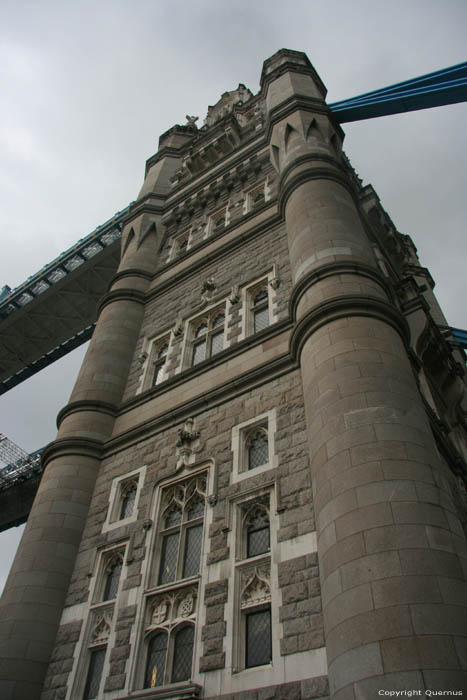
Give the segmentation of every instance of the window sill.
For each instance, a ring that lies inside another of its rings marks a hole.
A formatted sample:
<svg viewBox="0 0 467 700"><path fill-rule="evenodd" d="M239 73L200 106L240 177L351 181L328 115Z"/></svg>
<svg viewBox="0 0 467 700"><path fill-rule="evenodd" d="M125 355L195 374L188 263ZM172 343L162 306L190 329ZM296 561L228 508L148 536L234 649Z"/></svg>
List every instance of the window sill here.
<svg viewBox="0 0 467 700"><path fill-rule="evenodd" d="M135 691L126 696L121 698L121 700L168 700L172 699L183 700L197 700L200 696L201 687L195 683L187 682L189 683L176 684L172 684L168 686L164 686L157 688Z"/></svg>

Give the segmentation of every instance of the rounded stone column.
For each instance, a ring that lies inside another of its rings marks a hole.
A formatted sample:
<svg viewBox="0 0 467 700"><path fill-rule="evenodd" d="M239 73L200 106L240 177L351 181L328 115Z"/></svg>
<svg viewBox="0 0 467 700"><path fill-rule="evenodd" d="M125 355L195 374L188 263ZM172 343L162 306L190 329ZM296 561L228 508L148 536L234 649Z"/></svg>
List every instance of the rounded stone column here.
<svg viewBox="0 0 467 700"><path fill-rule="evenodd" d="M392 300L391 291L379 272L356 204L354 190L339 153L341 134L324 106L324 88L304 55L281 51L265 63L263 83L269 108L271 155L280 176L280 204L285 218L294 284L292 306L296 321L291 348L299 358L302 373L312 477L331 696L334 700L357 700L376 698L384 690L465 689L467 682L465 670L466 592L464 573L466 546L450 490L451 475L441 462L408 356L406 324Z"/></svg>
<svg viewBox="0 0 467 700"><path fill-rule="evenodd" d="M38 700L58 629L89 508L105 442L110 436L126 384L144 313L145 294L156 268L161 232L159 224L163 203L174 171L180 166L179 147L194 135L189 127L175 127L162 137L158 154L148 161L146 181L122 235L122 259L112 287L102 301L97 324L68 405L58 415L59 428L56 440L46 447L43 455L44 473L0 603L0 697L4 700Z"/></svg>

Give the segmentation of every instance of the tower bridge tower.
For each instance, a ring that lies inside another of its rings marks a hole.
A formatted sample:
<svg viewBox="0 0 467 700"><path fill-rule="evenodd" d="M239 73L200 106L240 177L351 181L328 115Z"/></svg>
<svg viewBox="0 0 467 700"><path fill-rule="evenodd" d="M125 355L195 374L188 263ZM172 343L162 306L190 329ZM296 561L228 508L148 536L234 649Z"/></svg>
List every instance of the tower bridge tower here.
<svg viewBox="0 0 467 700"><path fill-rule="evenodd" d="M1 603L0 695L7 700L114 700L178 698L363 700L378 697L378 691L466 689L465 602L465 356L449 339L428 271L420 265L412 239L398 232L371 186L363 187L342 150L343 132L325 101L326 89L304 53L282 50L264 62L260 92L254 96L244 85L224 94L198 129L194 117L161 135L157 153L148 160L143 188L125 217L119 269L101 303L96 328L68 405L59 413L57 439L43 451L44 474Z"/></svg>

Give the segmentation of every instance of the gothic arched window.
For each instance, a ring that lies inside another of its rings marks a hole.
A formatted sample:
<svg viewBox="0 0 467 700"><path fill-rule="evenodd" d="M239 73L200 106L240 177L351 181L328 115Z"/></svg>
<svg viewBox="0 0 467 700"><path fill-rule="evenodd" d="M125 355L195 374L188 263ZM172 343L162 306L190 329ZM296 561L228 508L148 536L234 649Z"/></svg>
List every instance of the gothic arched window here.
<svg viewBox="0 0 467 700"><path fill-rule="evenodd" d="M156 352L156 358L154 364L153 382L153 386L155 386L162 382L165 378L165 367L167 359L168 348L168 344L166 343Z"/></svg>
<svg viewBox="0 0 467 700"><path fill-rule="evenodd" d="M159 632L152 636L149 642L148 647L146 668L144 686L146 688L151 688L163 685L165 681L165 670L167 654L168 640L167 632Z"/></svg>
<svg viewBox="0 0 467 700"><path fill-rule="evenodd" d="M251 432L247 439L246 444L248 459L248 469L250 470L268 463L269 457L268 436L266 430L262 427Z"/></svg>
<svg viewBox="0 0 467 700"><path fill-rule="evenodd" d="M121 520L130 517L133 513L134 508L136 500L137 486L135 482L130 482L122 487L121 498L121 502L119 518Z"/></svg>
<svg viewBox="0 0 467 700"><path fill-rule="evenodd" d="M161 552L159 566L158 585L165 584L183 578L194 576L199 573L202 547L205 501L205 476L199 476L181 483L166 492L166 500L167 504L162 516L162 531Z"/></svg>
<svg viewBox="0 0 467 700"><path fill-rule="evenodd" d="M192 666L194 639L194 625L189 625L177 630L175 634L173 664L172 673L171 682L178 682L191 679Z"/></svg>
<svg viewBox="0 0 467 700"><path fill-rule="evenodd" d="M103 596L103 601L114 599L117 594L123 564L121 556L118 555L110 561L105 573L105 580Z"/></svg>
<svg viewBox="0 0 467 700"><path fill-rule="evenodd" d="M224 344L224 333L225 317L223 313L217 313L210 318L205 319L196 326L193 334L192 365L195 365L214 355L223 350Z"/></svg>

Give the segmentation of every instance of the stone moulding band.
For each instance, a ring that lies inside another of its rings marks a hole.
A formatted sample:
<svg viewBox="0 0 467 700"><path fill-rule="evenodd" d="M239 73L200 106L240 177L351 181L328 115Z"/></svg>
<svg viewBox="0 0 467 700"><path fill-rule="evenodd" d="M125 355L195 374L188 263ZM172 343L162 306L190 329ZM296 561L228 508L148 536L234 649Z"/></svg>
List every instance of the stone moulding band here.
<svg viewBox="0 0 467 700"><path fill-rule="evenodd" d="M69 456L81 456L96 459L100 459L104 445L99 441L91 438L74 437L72 438L60 438L48 444L44 449L42 455L42 461L43 471L53 459Z"/></svg>
<svg viewBox="0 0 467 700"><path fill-rule="evenodd" d="M367 264L356 261L340 261L323 265L319 268L311 271L302 276L293 288L289 302L289 310L291 318L296 318L296 313L299 302L304 293L312 286L329 277L345 274L353 274L370 279L378 284L384 291L390 300L394 301L394 294L390 287L380 272L376 269Z"/></svg>
<svg viewBox="0 0 467 700"><path fill-rule="evenodd" d="M292 333L290 341L290 354L298 361L305 342L315 332L324 325L343 318L357 316L373 318L384 322L394 328L400 336L406 347L409 347L410 333L408 323L398 310L389 303L378 298L361 295L345 295L320 304L312 309L305 317L298 322Z"/></svg>
<svg viewBox="0 0 467 700"><path fill-rule="evenodd" d="M154 278L150 273L134 268L129 268L124 270L117 273L116 274L112 281L112 285L119 281L126 278L138 277L143 279L149 282Z"/></svg>
<svg viewBox="0 0 467 700"><path fill-rule="evenodd" d="M267 139L270 141L272 131L275 124L286 118L298 110L320 115L327 116L332 123L336 131L343 140L344 136L344 132L334 114L330 109L326 102L318 99L303 95L294 95L294 98L289 98L272 109L269 115L266 132Z"/></svg>
<svg viewBox="0 0 467 700"><path fill-rule="evenodd" d="M282 218L285 216L285 209L288 199L296 188L309 181L316 180L332 180L346 189L349 193L356 204L358 204L358 197L347 177L340 173L325 167L315 167L311 170L302 171L291 177L290 180L283 184L280 189L279 200L279 211ZM303 156L288 167L289 169L307 161L311 161L316 162L316 156ZM320 160L325 160L321 157ZM284 173L288 172L285 169Z"/></svg>
<svg viewBox="0 0 467 700"><path fill-rule="evenodd" d="M144 305L146 301L146 296L144 293L137 290L127 289L117 289L109 292L103 297L97 311L98 318L102 311L108 304L118 301L131 301L139 304Z"/></svg>
<svg viewBox="0 0 467 700"><path fill-rule="evenodd" d="M75 413L87 411L92 411L109 415L114 418L118 415L117 407L109 403L95 400L82 400L69 403L59 411L56 422L57 424L57 429L59 429L62 422L68 416Z"/></svg>

